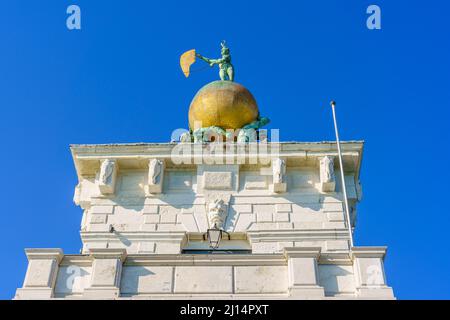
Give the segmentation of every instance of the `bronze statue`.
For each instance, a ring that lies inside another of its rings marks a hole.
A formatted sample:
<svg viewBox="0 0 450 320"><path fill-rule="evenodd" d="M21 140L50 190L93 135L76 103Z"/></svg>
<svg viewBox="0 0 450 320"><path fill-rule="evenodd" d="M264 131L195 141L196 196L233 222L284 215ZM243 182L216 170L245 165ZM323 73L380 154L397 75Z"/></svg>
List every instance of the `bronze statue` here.
<svg viewBox="0 0 450 320"><path fill-rule="evenodd" d="M225 41L222 41L221 44L222 49L221 50L222 57L218 59L210 59L203 56L195 52L195 56L208 63L211 67L215 65L219 65L219 75L221 80L223 81L225 80L234 81L234 68L231 62L231 58L230 49L226 46Z"/></svg>

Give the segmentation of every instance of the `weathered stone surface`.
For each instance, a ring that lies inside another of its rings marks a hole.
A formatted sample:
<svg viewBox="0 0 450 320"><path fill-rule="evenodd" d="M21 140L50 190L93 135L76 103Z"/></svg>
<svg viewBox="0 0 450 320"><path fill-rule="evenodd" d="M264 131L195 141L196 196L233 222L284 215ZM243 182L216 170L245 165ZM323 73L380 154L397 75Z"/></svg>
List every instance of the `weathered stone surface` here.
<svg viewBox="0 0 450 320"><path fill-rule="evenodd" d="M106 223L107 219L107 215L101 214L94 214L96 215L91 215L90 219L90 223L93 224L102 224Z"/></svg>
<svg viewBox="0 0 450 320"><path fill-rule="evenodd" d="M163 223L175 223L176 221L177 211L175 210L167 210L167 211L162 209L163 207L161 209L160 218L160 222Z"/></svg>
<svg viewBox="0 0 450 320"><path fill-rule="evenodd" d="M230 190L232 187L232 176L231 172L205 172L203 177L204 181L204 186L203 184L204 189L215 190Z"/></svg>
<svg viewBox="0 0 450 320"><path fill-rule="evenodd" d="M173 284L172 282L173 268L169 266L165 267L161 266L160 267L156 266L128 266L123 269L120 291L123 295L135 295L153 293L171 293Z"/></svg>
<svg viewBox="0 0 450 320"><path fill-rule="evenodd" d="M158 206L154 205L147 205L143 207L142 212L144 214L157 214L158 212Z"/></svg>
<svg viewBox="0 0 450 320"><path fill-rule="evenodd" d="M52 287L52 276L57 265L56 260L52 259L37 259L30 261L28 266L29 270L27 276L25 280L25 287Z"/></svg>
<svg viewBox="0 0 450 320"><path fill-rule="evenodd" d="M93 214L112 214L114 209L114 206L110 205L93 205L89 210L90 213Z"/></svg>
<svg viewBox="0 0 450 320"><path fill-rule="evenodd" d="M281 213L278 213L274 214L274 221L279 222L289 222L290 218L289 217L289 213L285 212Z"/></svg>
<svg viewBox="0 0 450 320"><path fill-rule="evenodd" d="M278 243L276 242L256 242L252 243L252 252L255 253L274 253L279 251Z"/></svg>
<svg viewBox="0 0 450 320"><path fill-rule="evenodd" d="M160 215L156 214L147 214L149 215L145 215L144 219L144 223L147 224L152 224L159 223L160 221Z"/></svg>
<svg viewBox="0 0 450 320"><path fill-rule="evenodd" d="M291 204L276 204L276 212L280 213L287 212L291 212L292 210Z"/></svg>
<svg viewBox="0 0 450 320"><path fill-rule="evenodd" d="M335 265L319 265L319 285L324 287L326 296L332 296L338 294L348 294L353 295L356 289L355 284L354 278L353 267L351 266L343 265L339 266Z"/></svg>
<svg viewBox="0 0 450 320"><path fill-rule="evenodd" d="M232 281L232 266L224 266L210 267L198 266L196 267L176 267L175 272L175 293L232 293L233 284Z"/></svg>
<svg viewBox="0 0 450 320"><path fill-rule="evenodd" d="M156 246L155 242L151 242L145 241L147 242L142 241L144 242L140 242L139 247L139 253L153 253L155 252L155 248Z"/></svg>
<svg viewBox="0 0 450 320"><path fill-rule="evenodd" d="M264 190L268 188L268 181L267 176L255 175L246 175L245 178L244 189L247 190Z"/></svg>
<svg viewBox="0 0 450 320"><path fill-rule="evenodd" d="M256 220L254 215L249 213L241 213L238 218L234 230L235 232L239 232L246 231L250 228L251 224L255 222L255 220Z"/></svg>
<svg viewBox="0 0 450 320"><path fill-rule="evenodd" d="M252 213L252 205L233 205L232 207L236 212L241 213Z"/></svg>
<svg viewBox="0 0 450 320"><path fill-rule="evenodd" d="M180 253L181 245L181 243L177 242L163 242L161 241L156 243L156 248L155 253L160 254L176 254Z"/></svg>
<svg viewBox="0 0 450 320"><path fill-rule="evenodd" d="M239 266L235 268L235 273L236 293L253 293L257 294L266 293L285 293L288 287L287 278L287 266Z"/></svg>

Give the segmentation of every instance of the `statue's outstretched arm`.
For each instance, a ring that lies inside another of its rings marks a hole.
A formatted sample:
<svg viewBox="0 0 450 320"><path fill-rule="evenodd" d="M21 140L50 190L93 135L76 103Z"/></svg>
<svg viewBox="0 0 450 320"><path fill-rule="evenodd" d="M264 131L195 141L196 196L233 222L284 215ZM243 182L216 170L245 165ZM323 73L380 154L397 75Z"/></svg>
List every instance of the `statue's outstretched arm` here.
<svg viewBox="0 0 450 320"><path fill-rule="evenodd" d="M200 54L196 53L195 55L200 59L208 63L209 63L212 61L208 58L204 57Z"/></svg>
<svg viewBox="0 0 450 320"><path fill-rule="evenodd" d="M203 56L197 53L196 52L196 56L202 60L206 62L212 66L216 64L218 64L222 62L221 60L223 59L210 59Z"/></svg>

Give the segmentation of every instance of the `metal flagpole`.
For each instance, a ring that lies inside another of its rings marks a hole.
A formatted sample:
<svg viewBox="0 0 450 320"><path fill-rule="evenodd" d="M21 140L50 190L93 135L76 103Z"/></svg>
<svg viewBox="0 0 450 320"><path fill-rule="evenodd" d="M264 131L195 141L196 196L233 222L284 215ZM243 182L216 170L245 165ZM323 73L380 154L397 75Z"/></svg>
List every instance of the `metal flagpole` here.
<svg viewBox="0 0 450 320"><path fill-rule="evenodd" d="M343 165L342 156L340 145L340 141L339 137L335 108L336 103L335 101L331 101L332 112L333 116L335 130L337 147L338 151L338 155L340 168L341 181L344 199L345 208L347 224L348 225L350 244L350 250L353 246L353 237L352 232L350 215L348 201L346 188L345 181Z"/></svg>

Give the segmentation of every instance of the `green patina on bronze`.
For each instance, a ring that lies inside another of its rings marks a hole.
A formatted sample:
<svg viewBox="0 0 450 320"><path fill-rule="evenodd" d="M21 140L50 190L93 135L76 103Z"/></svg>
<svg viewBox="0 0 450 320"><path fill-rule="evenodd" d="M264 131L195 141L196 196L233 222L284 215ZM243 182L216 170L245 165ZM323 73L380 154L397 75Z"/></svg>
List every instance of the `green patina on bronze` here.
<svg viewBox="0 0 450 320"><path fill-rule="evenodd" d="M225 41L221 41L221 53L222 57L218 59L212 59L204 57L200 54L196 53L196 57L208 63L211 67L215 65L219 65L219 76L222 81L228 80L229 81L234 81L234 68L231 62L231 56L229 48L226 46Z"/></svg>

